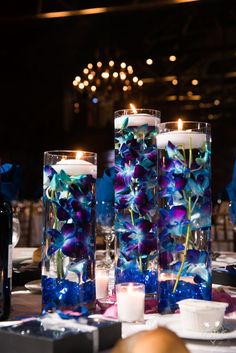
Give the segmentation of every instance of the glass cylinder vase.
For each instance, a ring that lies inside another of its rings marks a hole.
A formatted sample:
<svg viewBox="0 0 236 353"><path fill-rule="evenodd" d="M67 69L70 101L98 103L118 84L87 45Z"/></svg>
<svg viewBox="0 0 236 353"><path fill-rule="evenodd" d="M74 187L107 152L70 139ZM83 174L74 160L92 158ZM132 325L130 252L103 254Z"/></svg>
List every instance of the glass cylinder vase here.
<svg viewBox="0 0 236 353"><path fill-rule="evenodd" d="M156 296L157 292L157 259L158 255L157 246L157 150L156 142L157 125L160 121L160 112L149 109L139 109L135 110L122 110L115 112L115 169L116 173L115 180L115 230L117 242L115 273L115 283L135 282L145 284L145 288L146 296Z"/></svg>
<svg viewBox="0 0 236 353"><path fill-rule="evenodd" d="M211 296L211 140L210 127L207 123L180 121L159 124L157 137L158 155L159 214L159 240L160 244L159 265L159 313L173 313L178 307L178 301L187 298L210 300Z"/></svg>
<svg viewBox="0 0 236 353"><path fill-rule="evenodd" d="M43 310L45 311L57 309L62 310L74 310L79 307L85 306L89 309L94 307L95 303L95 184L97 172L97 157L95 153L78 151L49 151L44 153L44 190L43 194L44 216L44 229L42 259L42 294Z"/></svg>

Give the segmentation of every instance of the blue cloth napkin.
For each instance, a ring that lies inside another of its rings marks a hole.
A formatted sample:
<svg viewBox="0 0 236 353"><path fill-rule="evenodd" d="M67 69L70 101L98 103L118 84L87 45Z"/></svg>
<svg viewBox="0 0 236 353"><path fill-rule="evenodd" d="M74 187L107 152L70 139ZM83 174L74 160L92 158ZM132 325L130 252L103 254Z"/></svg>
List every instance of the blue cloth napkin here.
<svg viewBox="0 0 236 353"><path fill-rule="evenodd" d="M233 174L231 182L227 185L226 189L228 193L230 202L230 206L229 210L232 223L235 225L236 225L236 160L234 163Z"/></svg>
<svg viewBox="0 0 236 353"><path fill-rule="evenodd" d="M99 202L103 201L110 202L114 202L114 187L115 173L115 169L116 168L113 167L105 169L103 176L101 178L97 178L96 185L96 200Z"/></svg>
<svg viewBox="0 0 236 353"><path fill-rule="evenodd" d="M112 226L114 218L114 187L115 173L115 169L116 168L113 167L105 169L103 176L101 178L97 178L96 185L96 214L97 222L104 225L108 226Z"/></svg>
<svg viewBox="0 0 236 353"><path fill-rule="evenodd" d="M22 169L20 165L14 164L6 163L0 166L0 193L3 197L5 200L10 202L17 199L19 195L21 183L22 181Z"/></svg>

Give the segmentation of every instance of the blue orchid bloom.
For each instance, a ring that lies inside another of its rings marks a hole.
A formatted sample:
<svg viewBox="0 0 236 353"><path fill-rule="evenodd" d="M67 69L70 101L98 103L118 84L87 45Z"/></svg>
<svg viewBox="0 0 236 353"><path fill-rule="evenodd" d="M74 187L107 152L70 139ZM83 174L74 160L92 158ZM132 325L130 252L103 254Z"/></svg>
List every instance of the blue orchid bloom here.
<svg viewBox="0 0 236 353"><path fill-rule="evenodd" d="M142 255L148 255L153 251L157 251L157 243L156 230L151 222L145 219L138 219L134 225L125 221L122 225L123 229L120 235L120 250L124 257L128 259Z"/></svg>

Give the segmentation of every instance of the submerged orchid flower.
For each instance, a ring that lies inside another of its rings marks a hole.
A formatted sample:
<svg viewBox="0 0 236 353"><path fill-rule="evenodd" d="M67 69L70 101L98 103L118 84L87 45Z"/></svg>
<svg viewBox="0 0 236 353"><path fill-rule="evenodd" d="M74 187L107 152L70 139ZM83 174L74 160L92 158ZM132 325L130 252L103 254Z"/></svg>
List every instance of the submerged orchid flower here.
<svg viewBox="0 0 236 353"><path fill-rule="evenodd" d="M120 250L123 255L127 259L128 259L142 255L148 255L153 251L157 251L157 243L156 230L151 222L147 220L143 219L138 219L134 225L124 221L122 232L118 235L120 235Z"/></svg>

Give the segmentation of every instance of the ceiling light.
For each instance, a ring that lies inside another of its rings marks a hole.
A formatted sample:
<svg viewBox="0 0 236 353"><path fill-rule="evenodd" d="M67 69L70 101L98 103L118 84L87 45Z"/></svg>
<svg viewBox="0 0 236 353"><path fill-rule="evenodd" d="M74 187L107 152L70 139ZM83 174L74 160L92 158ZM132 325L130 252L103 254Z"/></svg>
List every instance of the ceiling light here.
<svg viewBox="0 0 236 353"><path fill-rule="evenodd" d="M120 78L121 80L125 80L126 78L126 74L124 72L120 72Z"/></svg>
<svg viewBox="0 0 236 353"><path fill-rule="evenodd" d="M219 99L215 99L214 101L214 105L216 105L216 106L220 105L220 100Z"/></svg>
<svg viewBox="0 0 236 353"><path fill-rule="evenodd" d="M102 78L107 79L109 78L109 73L107 72L102 72L102 75L101 73Z"/></svg>
<svg viewBox="0 0 236 353"><path fill-rule="evenodd" d="M176 61L176 56L175 55L171 55L170 57L169 55L169 61L173 62Z"/></svg>
<svg viewBox="0 0 236 353"><path fill-rule="evenodd" d="M150 58L146 60L146 64L148 65L152 65L153 64L153 60Z"/></svg>
<svg viewBox="0 0 236 353"><path fill-rule="evenodd" d="M92 69L93 68L93 64L91 63L90 63L86 66L90 69Z"/></svg>
<svg viewBox="0 0 236 353"><path fill-rule="evenodd" d="M83 74L88 74L89 72L88 68L84 68L83 72L85 73Z"/></svg>
<svg viewBox="0 0 236 353"><path fill-rule="evenodd" d="M127 68L128 73L131 74L133 73L133 69L131 65L130 64Z"/></svg>
<svg viewBox="0 0 236 353"><path fill-rule="evenodd" d="M113 67L115 63L113 62L115 61L111 60L109 62L109 66L112 67Z"/></svg>
<svg viewBox="0 0 236 353"><path fill-rule="evenodd" d="M198 85L199 81L197 79L193 79L191 82L193 86L194 84L194 86Z"/></svg>

